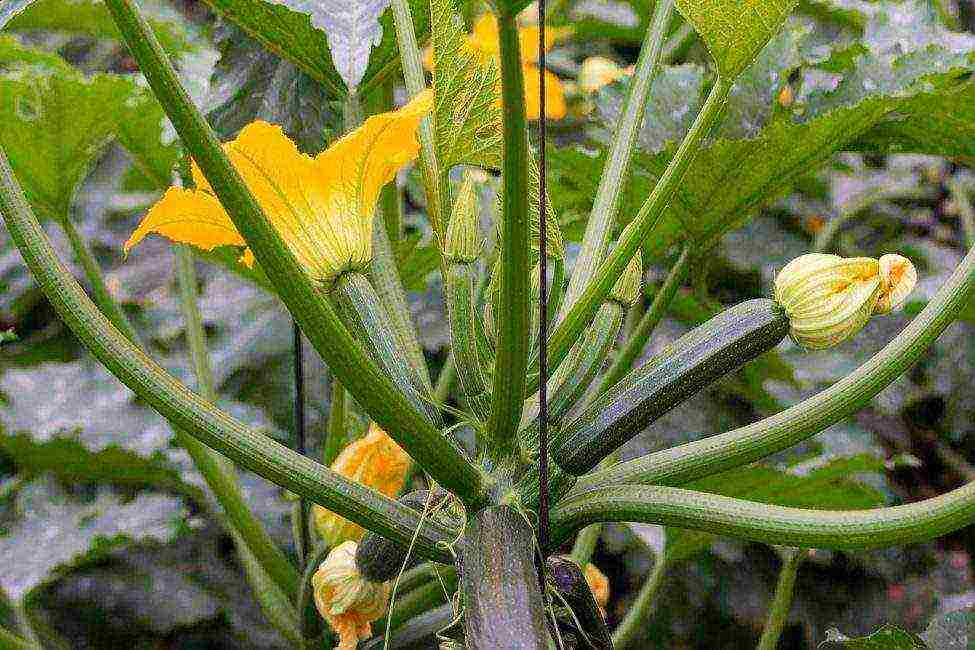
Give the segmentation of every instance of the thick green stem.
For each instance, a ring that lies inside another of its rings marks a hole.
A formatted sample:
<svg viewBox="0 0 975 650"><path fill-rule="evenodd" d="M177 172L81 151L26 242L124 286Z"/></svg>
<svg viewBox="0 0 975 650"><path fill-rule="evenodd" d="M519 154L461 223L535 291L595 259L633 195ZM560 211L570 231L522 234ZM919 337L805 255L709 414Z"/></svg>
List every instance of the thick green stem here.
<svg viewBox="0 0 975 650"><path fill-rule="evenodd" d="M190 455L221 507L230 527L235 544L248 569L248 575L258 595L267 599L270 607L276 610L274 591L263 583L266 574L288 599L297 595L298 574L295 568L270 537L259 520L254 515L241 493L233 466L227 460L189 435L177 430L177 439ZM188 345L200 395L212 404L217 399L206 347L205 336L197 300L197 282L192 253L186 246L177 244L174 248L180 304L184 319Z"/></svg>
<svg viewBox="0 0 975 650"><path fill-rule="evenodd" d="M615 219L619 209L621 192L626 182L638 134L643 122L648 97L660 65L662 47L673 10L673 0L662 0L656 4L652 23L645 37L628 90L596 195L583 239L582 248L575 262L561 310L561 318L578 301L587 286L595 276L606 254L614 228Z"/></svg>
<svg viewBox="0 0 975 650"><path fill-rule="evenodd" d="M442 424L439 412L411 366L400 350L398 338L390 327L389 314L367 277L359 272L349 271L338 277L331 289L331 298L345 325L360 340L367 344L372 358L386 373L417 410L426 415L430 423L439 428Z"/></svg>
<svg viewBox="0 0 975 650"><path fill-rule="evenodd" d="M762 650L776 650L780 636L788 617L793 602L794 590L799 568L807 552L803 549L790 548L781 551L783 562L766 624L757 649Z"/></svg>
<svg viewBox="0 0 975 650"><path fill-rule="evenodd" d="M446 359L438 377L433 396L436 404L442 404L446 402L450 395L454 381L457 375L456 369L456 365L452 352Z"/></svg>
<svg viewBox="0 0 975 650"><path fill-rule="evenodd" d="M669 565L665 550L654 558L654 564L648 577L642 586L629 610L624 618L613 632L613 645L616 650L621 650L631 645L638 632L646 627L649 619L653 613L656 599Z"/></svg>
<svg viewBox="0 0 975 650"><path fill-rule="evenodd" d="M76 257L82 266L87 281L91 289L93 300L98 307L106 316L127 338L135 343L140 345L140 337L120 305L112 296L108 288L99 265L84 239L79 232L70 217L66 216L58 221L66 234Z"/></svg>
<svg viewBox="0 0 975 650"><path fill-rule="evenodd" d="M517 433L523 407L530 342L530 264L531 254L529 242L527 126L524 99L524 84L516 16L502 12L498 17L502 88L504 111L504 155L502 181L503 191L501 239L499 253L504 260L499 297L499 312L495 314L496 348L497 352L493 384L491 417L481 445L496 461L512 455L516 447Z"/></svg>
<svg viewBox="0 0 975 650"><path fill-rule="evenodd" d="M590 562L600 536L602 528L602 524L593 524L583 529L577 536L572 548L571 555L573 559L583 568Z"/></svg>
<svg viewBox="0 0 975 650"><path fill-rule="evenodd" d="M945 284L923 310L887 345L864 364L826 390L773 416L735 430L637 458L581 478L575 490L585 490L596 486L626 483L642 483L664 485L679 485L755 461L800 443L860 409L916 362L933 342L954 320L975 294L975 248L972 248Z"/></svg>
<svg viewBox="0 0 975 650"><path fill-rule="evenodd" d="M635 361L642 353L652 333L662 318L688 273L692 250L691 244L685 244L676 262L668 274L663 284L658 291L650 307L644 314L609 369L603 377L596 395L604 393L630 371Z"/></svg>
<svg viewBox="0 0 975 650"><path fill-rule="evenodd" d="M777 545L844 550L856 550L887 547L931 540L975 522L975 482L940 496L905 505L870 510L828 511L783 507L672 487L635 485L605 487L575 492L561 501L552 513L553 545L557 545L583 527L596 522L638 522L665 525Z"/></svg>
<svg viewBox="0 0 975 650"><path fill-rule="evenodd" d="M330 368L375 421L395 439L439 483L469 504L478 504L484 501L483 474L466 460L408 400L381 371L349 333L325 298L313 285L234 169L215 136L180 84L175 72L148 25L135 9L131 0L107 0L108 7L130 51L139 64L157 98L163 106L186 147L198 164L230 217L303 331Z"/></svg>
<svg viewBox="0 0 975 650"><path fill-rule="evenodd" d="M433 647L429 645L420 646L420 642L432 643L436 645L434 638L437 633L451 623L454 618L453 604L446 604L428 611L413 619L394 631L388 640L384 635L375 637L360 645L360 650L394 650L421 647Z"/></svg>
<svg viewBox="0 0 975 650"><path fill-rule="evenodd" d="M333 377L331 383L328 421L327 426L327 438L323 447L323 463L329 467L337 457L348 441L347 420L347 406L348 398L345 390L338 379Z"/></svg>
<svg viewBox="0 0 975 650"><path fill-rule="evenodd" d="M189 390L141 352L138 347L122 335L94 305L58 258L42 228L30 208L1 148L0 151L0 209L12 238L39 285L63 321L104 366L173 425L242 466L293 492L302 495L344 517L389 538L408 543L420 523L418 514L373 490L348 480L243 424ZM449 554L437 544L454 538L450 530L429 521L422 528L417 547L423 556L440 561L449 561Z"/></svg>
<svg viewBox="0 0 975 650"><path fill-rule="evenodd" d="M428 219L440 242L444 240L446 221L443 206L449 205L441 193L442 189L441 174L436 153L432 118L427 118L421 124L418 130L418 140L420 144L420 167L427 204ZM416 38L409 0L392 0L391 6L393 14L397 41L407 90L412 98L426 89L426 82L422 62L422 56Z"/></svg>
<svg viewBox="0 0 975 650"><path fill-rule="evenodd" d="M637 250L650 234L654 226L669 204L700 148L703 141L722 113L732 84L718 78L704 105L662 176L632 222L624 231L614 251L604 262L552 334L549 349L553 366L560 363L590 321L598 307L607 296Z"/></svg>

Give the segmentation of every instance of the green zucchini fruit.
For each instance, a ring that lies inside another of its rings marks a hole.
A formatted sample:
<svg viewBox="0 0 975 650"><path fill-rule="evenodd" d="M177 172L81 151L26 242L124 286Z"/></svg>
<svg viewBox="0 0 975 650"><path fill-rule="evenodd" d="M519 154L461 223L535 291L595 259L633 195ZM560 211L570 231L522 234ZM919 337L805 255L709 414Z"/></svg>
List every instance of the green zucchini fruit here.
<svg viewBox="0 0 975 650"><path fill-rule="evenodd" d="M545 622L544 605L535 564L534 531L523 515L511 507L502 505L485 508L474 514L468 523L457 560L464 611L466 646L472 650L548 650L550 640Z"/></svg>
<svg viewBox="0 0 975 650"><path fill-rule="evenodd" d="M789 321L784 311L770 299L754 299L739 304L724 311L680 338L642 366L631 372L597 399L577 418L563 427L554 440L554 459L561 468L577 477L591 470L604 458L665 413L702 389L779 344L789 333Z"/></svg>
<svg viewBox="0 0 975 650"><path fill-rule="evenodd" d="M569 625L566 629L578 637L580 632L583 639L582 647L588 647L598 650L612 650L613 646L612 639L601 612L582 570L572 558L567 556L550 556L546 561L546 577L548 584L559 593L563 602L571 609L574 616L568 621ZM573 629L577 620L582 630Z"/></svg>
<svg viewBox="0 0 975 650"><path fill-rule="evenodd" d="M385 582L397 576L402 568L407 555L407 548L396 542L371 531L366 531L359 544L356 554L356 564L360 573L371 582ZM398 500L401 504L405 505L418 512L422 512L426 506L429 496L429 490L419 490L401 496ZM434 496L433 506L439 505L446 496L446 492ZM420 561L418 556L414 561Z"/></svg>

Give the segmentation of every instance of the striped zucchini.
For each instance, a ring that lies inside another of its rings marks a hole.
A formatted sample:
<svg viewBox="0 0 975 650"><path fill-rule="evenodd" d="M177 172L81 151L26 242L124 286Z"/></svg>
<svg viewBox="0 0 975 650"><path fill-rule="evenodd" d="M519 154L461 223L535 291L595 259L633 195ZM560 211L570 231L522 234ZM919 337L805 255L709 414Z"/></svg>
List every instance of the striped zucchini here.
<svg viewBox="0 0 975 650"><path fill-rule="evenodd" d="M789 320L781 308L770 299L753 299L727 309L682 337L645 364L627 375L595 401L577 418L562 429L554 441L554 459L560 467L571 474L579 476L594 468L601 460L665 413L707 386L734 371L742 365L779 344L789 332Z"/></svg>
<svg viewBox="0 0 975 650"><path fill-rule="evenodd" d="M401 570L406 559L408 549L400 544L371 531L366 531L359 544L356 554L356 565L360 573L371 582L385 582L394 578ZM398 501L403 504L418 512L422 512L426 506L429 496L429 490L419 490L401 496ZM445 491L435 495L430 507L435 507L441 503L446 496ZM414 562L421 558L416 557Z"/></svg>

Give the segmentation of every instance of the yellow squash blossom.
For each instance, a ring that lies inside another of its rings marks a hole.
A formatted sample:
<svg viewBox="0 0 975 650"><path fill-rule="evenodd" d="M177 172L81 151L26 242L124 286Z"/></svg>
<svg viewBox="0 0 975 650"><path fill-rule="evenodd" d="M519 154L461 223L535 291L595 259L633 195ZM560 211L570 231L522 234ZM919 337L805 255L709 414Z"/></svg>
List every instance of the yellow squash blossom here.
<svg viewBox="0 0 975 650"><path fill-rule="evenodd" d="M370 638L371 634L371 623L384 615L389 594L389 584L369 582L358 570L355 558L358 546L355 541L348 541L330 550L326 559L312 577L312 584L315 603L319 612L339 637L338 650L355 650L359 640Z"/></svg>
<svg viewBox="0 0 975 650"><path fill-rule="evenodd" d="M383 430L373 423L366 436L353 442L342 451L333 463L331 469L345 477L374 489L389 497L394 497L403 489L410 464L410 458ZM313 510L315 527L326 543L335 546L349 540L359 540L364 532L362 527L316 504Z"/></svg>
<svg viewBox="0 0 975 650"><path fill-rule="evenodd" d="M584 576L598 606L605 617L610 595L609 579L592 563L587 563L584 569Z"/></svg>
<svg viewBox="0 0 975 650"><path fill-rule="evenodd" d="M601 88L614 82L631 73L631 69L624 69L610 59L600 56L587 57L582 63L578 77L578 86L581 91L588 94L595 93Z"/></svg>
<svg viewBox="0 0 975 650"><path fill-rule="evenodd" d="M774 299L784 309L790 320L790 333L794 341L807 349L823 349L834 346L854 335L862 329L873 315L886 314L900 306L912 290L917 280L917 272L910 260L900 255L888 254L878 259L864 257L846 258L831 254L811 253L792 260L777 275L774 286Z"/></svg>
<svg viewBox="0 0 975 650"><path fill-rule="evenodd" d="M369 117L364 123L314 158L301 153L280 127L260 120L245 126L236 139L224 145L228 157L301 266L314 279L328 284L346 270L365 268L371 260L373 214L381 188L394 179L398 170L417 157L419 146L416 139L417 126L432 108L432 90L417 95L409 104L398 110ZM192 171L196 189L169 188L162 198L153 206L124 246L126 253L150 233L158 233L174 241L190 244L207 251L222 246L247 246L195 162ZM253 255L246 247L240 261L249 266L253 264Z"/></svg>

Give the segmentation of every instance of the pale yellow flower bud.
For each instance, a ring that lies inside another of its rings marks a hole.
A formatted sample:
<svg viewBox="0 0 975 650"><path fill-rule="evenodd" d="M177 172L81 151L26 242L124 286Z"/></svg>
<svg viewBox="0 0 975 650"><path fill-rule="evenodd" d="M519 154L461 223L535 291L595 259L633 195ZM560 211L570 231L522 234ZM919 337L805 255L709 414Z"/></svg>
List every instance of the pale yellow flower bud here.
<svg viewBox="0 0 975 650"><path fill-rule="evenodd" d="M366 436L352 443L342 451L333 463L331 469L347 478L377 490L389 497L394 497L403 489L411 458L382 430L373 422ZM333 547L349 540L359 540L363 533L362 527L318 505L312 509L316 529L326 543Z"/></svg>
<svg viewBox="0 0 975 650"><path fill-rule="evenodd" d="M359 572L355 560L357 545L355 541L347 541L331 550L323 563L312 577L312 584L316 607L328 624L339 636L338 650L354 650L359 640L369 638L371 634L371 623L384 615L389 594L388 583L376 583L366 580Z"/></svg>
<svg viewBox="0 0 975 650"><path fill-rule="evenodd" d="M629 306L635 303L639 299L641 290L643 270L642 261L642 253L638 250L625 269L623 273L617 281L611 292L610 297L614 300L625 306Z"/></svg>
<svg viewBox="0 0 975 650"><path fill-rule="evenodd" d="M774 298L790 318L792 339L800 345L810 349L822 349L834 346L851 337L861 330L873 315L886 313L900 304L911 291L916 280L916 272L909 260L897 255L884 256L884 263L872 258L843 258L837 255L814 253L801 256L793 260L780 271L775 281Z"/></svg>

